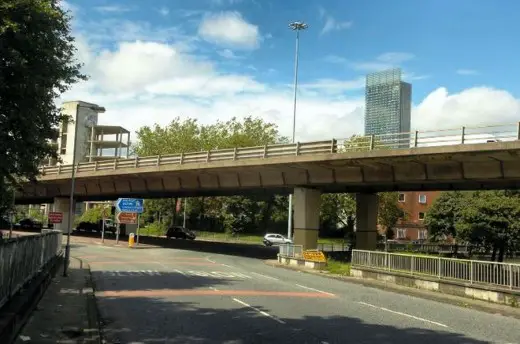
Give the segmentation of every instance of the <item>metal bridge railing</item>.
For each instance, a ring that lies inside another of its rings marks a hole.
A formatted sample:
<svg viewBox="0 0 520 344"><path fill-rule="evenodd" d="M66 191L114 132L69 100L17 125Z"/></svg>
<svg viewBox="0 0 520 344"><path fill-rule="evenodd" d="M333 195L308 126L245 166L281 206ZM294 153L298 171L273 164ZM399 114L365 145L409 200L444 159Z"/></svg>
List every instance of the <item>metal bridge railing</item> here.
<svg viewBox="0 0 520 344"><path fill-rule="evenodd" d="M456 129L429 131L416 131L404 133L394 133L379 135L371 135L339 140L334 139L322 141L287 144L279 144L251 147L225 149L131 158L127 159L115 159L103 161L80 163L76 167L78 173L131 168L157 167L167 165L207 163L218 161L228 161L250 159L266 159L275 157L324 154L391 149L400 149L435 146L445 146L449 145L483 143L501 141L512 141L520 139L520 123L478 127L464 127ZM72 172L72 165L59 165L57 166L44 166L40 168L41 175L55 175Z"/></svg>
<svg viewBox="0 0 520 344"><path fill-rule="evenodd" d="M14 295L16 294L23 285L37 275L37 274L51 259L57 256L61 251L62 233L56 231L38 235L32 235L6 240L0 243L0 308Z"/></svg>
<svg viewBox="0 0 520 344"><path fill-rule="evenodd" d="M367 267L380 270L391 271L413 275L420 275L438 278L441 280L456 280L472 284L480 284L496 286L516 290L520 289L520 264L516 264L471 260L399 254L373 251L353 250L352 257L352 267Z"/></svg>
<svg viewBox="0 0 520 344"><path fill-rule="evenodd" d="M279 255L283 257L295 258L299 258L303 256L303 246L301 245L284 244L279 246Z"/></svg>

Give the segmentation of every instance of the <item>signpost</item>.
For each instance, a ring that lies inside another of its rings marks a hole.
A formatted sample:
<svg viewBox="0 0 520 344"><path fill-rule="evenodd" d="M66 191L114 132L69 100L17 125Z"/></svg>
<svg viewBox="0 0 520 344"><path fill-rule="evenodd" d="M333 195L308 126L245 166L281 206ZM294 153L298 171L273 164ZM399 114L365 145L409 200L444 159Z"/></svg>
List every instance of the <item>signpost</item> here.
<svg viewBox="0 0 520 344"><path fill-rule="evenodd" d="M144 212L144 200L142 199L124 198L119 198L117 201L116 206L118 211L121 212L135 213L139 213L139 214Z"/></svg>
<svg viewBox="0 0 520 344"><path fill-rule="evenodd" d="M139 220L140 214L144 212L144 199L123 198L119 198L116 204L116 207L119 212L116 218L119 223L130 224L137 224L136 239L136 246L139 245Z"/></svg>
<svg viewBox="0 0 520 344"><path fill-rule="evenodd" d="M63 213L61 212L49 212L48 217L48 221L53 224L58 224L62 223L63 219Z"/></svg>
<svg viewBox="0 0 520 344"><path fill-rule="evenodd" d="M123 224L137 224L138 219L138 215L137 213L127 212L119 212L116 217L118 223Z"/></svg>

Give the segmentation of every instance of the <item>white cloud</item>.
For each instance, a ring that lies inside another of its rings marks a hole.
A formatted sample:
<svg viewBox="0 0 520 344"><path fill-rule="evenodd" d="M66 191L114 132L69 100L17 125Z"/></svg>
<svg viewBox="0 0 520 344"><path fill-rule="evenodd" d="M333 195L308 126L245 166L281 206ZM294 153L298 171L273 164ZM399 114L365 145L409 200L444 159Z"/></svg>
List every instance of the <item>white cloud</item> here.
<svg viewBox="0 0 520 344"><path fill-rule="evenodd" d="M167 16L170 12L170 11L167 7L163 7L159 9L159 13L163 16Z"/></svg>
<svg viewBox="0 0 520 344"><path fill-rule="evenodd" d="M414 109L412 117L412 127L418 130L434 130L444 128L455 128L465 126L473 126L486 125L494 123L515 123L519 121L520 107L520 100L515 98L507 91L495 89L487 87L478 87L467 89L459 93L453 94L449 94L447 88L441 87L432 92Z"/></svg>
<svg viewBox="0 0 520 344"><path fill-rule="evenodd" d="M415 55L409 53L401 52L388 52L377 56L375 60L362 62L355 62L350 64L354 69L364 71L370 72L375 71L379 71L392 68L397 67L410 60L414 59Z"/></svg>
<svg viewBox="0 0 520 344"><path fill-rule="evenodd" d="M251 24L244 19L240 13L236 12L222 12L220 13L207 15L200 24L198 31L199 35L206 41L220 45L238 48L253 49L259 47L260 38L260 34L258 26Z"/></svg>
<svg viewBox="0 0 520 344"><path fill-rule="evenodd" d="M478 71L471 69L458 69L456 72L457 74L462 75L478 75L479 73Z"/></svg>
<svg viewBox="0 0 520 344"><path fill-rule="evenodd" d="M99 12L106 13L120 13L127 12L132 10L132 8L126 6L116 5L111 5L107 6L100 6L94 7L95 10Z"/></svg>
<svg viewBox="0 0 520 344"><path fill-rule="evenodd" d="M240 59L241 57L236 55L232 50L228 49L223 49L225 50L217 51L217 52L220 56L226 59L234 60L235 59Z"/></svg>
<svg viewBox="0 0 520 344"><path fill-rule="evenodd" d="M322 7L319 7L319 14L320 18L324 19L325 21L324 25L320 33L321 35L334 31L338 31L346 29L351 27L353 23L352 21L340 21L336 20L333 16L329 15L326 10Z"/></svg>

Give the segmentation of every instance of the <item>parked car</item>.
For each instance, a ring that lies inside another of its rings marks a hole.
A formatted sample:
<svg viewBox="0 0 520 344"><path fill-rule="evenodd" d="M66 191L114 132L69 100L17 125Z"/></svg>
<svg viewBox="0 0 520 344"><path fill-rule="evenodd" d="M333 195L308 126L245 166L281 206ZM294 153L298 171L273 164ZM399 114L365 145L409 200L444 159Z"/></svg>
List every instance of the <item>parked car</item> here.
<svg viewBox="0 0 520 344"><path fill-rule="evenodd" d="M81 222L77 225L76 230L80 230L90 232L101 232L102 230L102 220L101 220L97 223L85 222ZM105 220L105 232L109 232L114 233L116 232L116 227L111 220Z"/></svg>
<svg viewBox="0 0 520 344"><path fill-rule="evenodd" d="M171 226L167 231L166 236L169 240L171 238L184 239L188 239L193 240L196 238L196 234L192 231L186 228L178 226Z"/></svg>
<svg viewBox="0 0 520 344"><path fill-rule="evenodd" d="M292 240L287 238L282 235L278 234L266 234L263 239L263 242L265 246L279 245L282 244L292 244L293 242Z"/></svg>
<svg viewBox="0 0 520 344"><path fill-rule="evenodd" d="M42 223L39 221L32 219L28 218L27 218L20 220L17 227L21 228L19 229L36 230L41 230L43 227Z"/></svg>

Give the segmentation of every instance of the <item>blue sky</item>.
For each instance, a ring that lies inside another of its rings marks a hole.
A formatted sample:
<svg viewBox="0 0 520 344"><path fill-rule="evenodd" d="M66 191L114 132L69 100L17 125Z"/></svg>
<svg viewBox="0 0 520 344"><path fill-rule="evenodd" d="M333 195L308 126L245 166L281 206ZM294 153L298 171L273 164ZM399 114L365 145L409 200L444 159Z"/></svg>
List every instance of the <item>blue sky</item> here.
<svg viewBox="0 0 520 344"><path fill-rule="evenodd" d="M79 56L92 80L75 88L63 98L80 98L107 106L107 121L120 121L122 115L132 131L142 125L167 124L175 115L196 117L205 122L252 114L278 123L284 134L290 127L291 85L293 81L295 33L286 26L293 20L302 20L310 25L301 35L300 48L299 137L312 139L329 134L343 136L362 131L364 77L367 73L395 66L403 68L406 80L412 83L414 108L412 125L416 130L494 122L518 122L520 111L520 88L516 80L520 72L520 45L516 44L520 23L517 19L520 2L512 0L495 1L445 0L296 1L234 0L158 0L148 1L68 0L64 5L74 15L73 30L78 42Z"/></svg>

